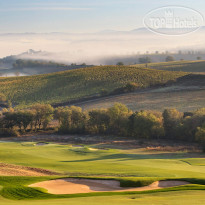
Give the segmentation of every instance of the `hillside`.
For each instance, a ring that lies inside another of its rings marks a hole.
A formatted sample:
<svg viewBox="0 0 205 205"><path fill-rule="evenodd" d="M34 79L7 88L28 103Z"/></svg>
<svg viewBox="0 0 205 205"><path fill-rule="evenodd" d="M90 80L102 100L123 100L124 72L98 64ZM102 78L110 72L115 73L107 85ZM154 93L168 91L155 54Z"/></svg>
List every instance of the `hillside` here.
<svg viewBox="0 0 205 205"><path fill-rule="evenodd" d="M124 104L134 111L141 110L155 110L162 111L166 108L175 108L180 111L184 112L187 111L191 111L199 109L205 107L205 89L201 89L197 90L188 88L183 90L174 90L178 87L173 86L173 87L154 89L150 91L145 91L128 93L120 95L106 97L98 99L86 101L78 103L74 103L74 105L81 107L84 109L88 110L96 108L108 108L112 106L117 102Z"/></svg>
<svg viewBox="0 0 205 205"><path fill-rule="evenodd" d="M155 63L150 63L148 66L149 68L154 69L160 70L173 71L191 72L205 73L205 61L175 61L173 62ZM136 66L138 67L139 65L137 64Z"/></svg>
<svg viewBox="0 0 205 205"><path fill-rule="evenodd" d="M103 89L109 93L113 91L118 88L124 87L127 83L132 82L137 84L139 88L143 88L166 83L170 81L174 81L178 78L188 74L180 72L161 71L150 69L141 68L126 66L98 66L96 67L84 68L80 69L62 72L57 73L33 76L21 77L0 78L0 92L4 93L7 97L10 100L17 105L22 105L22 106L30 104L37 102L52 103L66 102L71 100L78 99L90 96L98 96Z"/></svg>
<svg viewBox="0 0 205 205"><path fill-rule="evenodd" d="M153 87L149 89L136 90L135 92L116 95L108 96L102 98L89 100L84 101L75 103L73 104L81 107L85 109L102 108L107 108L113 106L115 102L119 102L126 105L133 110L159 110L161 111L166 108L176 108L181 111L187 111L196 110L205 107L205 75L201 74L188 74L178 78L175 82L171 83L167 86L159 87Z"/></svg>

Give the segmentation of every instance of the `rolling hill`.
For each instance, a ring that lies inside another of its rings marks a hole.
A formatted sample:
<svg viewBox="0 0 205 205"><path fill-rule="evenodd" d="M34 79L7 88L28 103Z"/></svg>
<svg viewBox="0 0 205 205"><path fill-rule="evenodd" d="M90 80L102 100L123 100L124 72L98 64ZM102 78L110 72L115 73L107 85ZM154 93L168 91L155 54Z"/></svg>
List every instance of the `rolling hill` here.
<svg viewBox="0 0 205 205"><path fill-rule="evenodd" d="M102 90L103 90L109 93L114 91L115 89L123 87L129 82L136 83L139 88L145 88L157 85L165 84L171 81L175 81L181 77L187 75L187 73L179 72L162 71L143 68L140 64L139 67L133 66L100 66L67 71L50 74L32 76L20 77L0 78L0 92L4 93L10 101L11 100L15 105L24 106L38 102L43 103L60 103L92 96L99 96Z"/></svg>
<svg viewBox="0 0 205 205"><path fill-rule="evenodd" d="M114 96L104 97L99 99L84 101L85 102L74 103L74 105L81 107L86 110L98 108L108 108L112 106L117 102L124 104L130 109L134 111L141 110L155 110L162 111L168 108L175 108L182 112L193 111L205 107L205 89L188 89L190 88L185 89L177 90L177 85L172 87L162 88L144 91L128 93Z"/></svg>
<svg viewBox="0 0 205 205"><path fill-rule="evenodd" d="M151 63L147 66L152 69L162 70L171 71L175 71L190 72L205 73L205 61L176 61L172 62L156 63ZM138 67L139 65L137 64L136 66Z"/></svg>

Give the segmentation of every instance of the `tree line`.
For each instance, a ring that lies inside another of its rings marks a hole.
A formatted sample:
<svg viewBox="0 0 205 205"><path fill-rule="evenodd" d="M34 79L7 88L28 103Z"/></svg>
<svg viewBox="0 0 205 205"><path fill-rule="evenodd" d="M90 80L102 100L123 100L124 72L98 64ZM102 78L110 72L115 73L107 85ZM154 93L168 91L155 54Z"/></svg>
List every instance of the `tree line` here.
<svg viewBox="0 0 205 205"><path fill-rule="evenodd" d="M34 67L68 67L67 65L54 62L50 61L36 60L31 60L17 59L13 64L13 68L19 68Z"/></svg>
<svg viewBox="0 0 205 205"><path fill-rule="evenodd" d="M54 62L52 61L36 60L29 60L21 59L17 59L13 64L13 68L25 68L30 67L28 68L37 67L46 67L44 68L51 67L59 67L70 68L70 66L77 66L77 64L75 63L71 63L73 64L68 65L61 63ZM86 63L83 63L78 66L86 66Z"/></svg>
<svg viewBox="0 0 205 205"><path fill-rule="evenodd" d="M154 62L154 61L151 57L147 56L142 57L138 58L138 62L140 64L148 64ZM169 55L164 58L166 59L159 61L162 62L168 62L177 61L174 56L170 55ZM121 61L116 64L117 66L121 66L126 65ZM197 55L196 60L200 61L201 59L202 61L202 57L198 56ZM180 59L180 61L184 61L184 59ZM160 53L154 53L157 55ZM137 62L135 63L136 65L137 63Z"/></svg>
<svg viewBox="0 0 205 205"><path fill-rule="evenodd" d="M87 134L108 135L112 135L136 138L137 139L166 139L190 141L191 142L195 141L205 144L205 108L199 109L193 112L180 112L175 109L166 109L162 112L157 111L143 110L134 112L122 104L117 103L108 109L95 109L87 111L83 111L80 107L73 106L69 107L59 107L55 109L50 104L34 104L31 108L23 110L15 110L12 108L7 109L5 108L1 111L0 122L0 132L3 136L6 133L22 133L31 130L37 131L37 130L42 129L46 130L52 120L58 121L58 132L66 134Z"/></svg>

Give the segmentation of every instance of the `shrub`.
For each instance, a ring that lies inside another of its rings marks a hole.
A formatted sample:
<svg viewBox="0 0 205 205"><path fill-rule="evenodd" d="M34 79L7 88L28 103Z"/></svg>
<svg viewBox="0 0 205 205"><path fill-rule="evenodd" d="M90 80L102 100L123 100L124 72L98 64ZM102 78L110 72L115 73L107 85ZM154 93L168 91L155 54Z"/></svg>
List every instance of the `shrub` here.
<svg viewBox="0 0 205 205"><path fill-rule="evenodd" d="M130 116L129 121L129 125L130 135L134 137L141 138L147 138L145 139L152 138L158 138L164 136L164 132L162 120L162 116L158 115L155 115L154 112L146 111L139 111L141 112L136 112Z"/></svg>

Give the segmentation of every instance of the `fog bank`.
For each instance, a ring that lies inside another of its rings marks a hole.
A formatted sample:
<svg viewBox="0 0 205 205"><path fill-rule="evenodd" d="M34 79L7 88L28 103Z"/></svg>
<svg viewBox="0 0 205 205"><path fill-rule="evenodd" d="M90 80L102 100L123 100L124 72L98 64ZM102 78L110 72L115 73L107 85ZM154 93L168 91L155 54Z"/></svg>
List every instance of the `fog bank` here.
<svg viewBox="0 0 205 205"><path fill-rule="evenodd" d="M17 34L0 34L0 57L18 54L30 49L45 51L38 54L25 56L25 58L50 60L67 63L75 63L79 64L84 62L87 64L105 64L105 59L120 56L125 56L141 54L147 52L145 51L153 52L157 51L162 52L168 51L173 52L180 50L201 50L205 49L205 41L204 36L205 32L204 28L198 31L190 34L179 36L166 36L153 33L144 29L140 29L128 32L119 32L111 31L89 34L80 34L58 33L37 34L33 33Z"/></svg>

